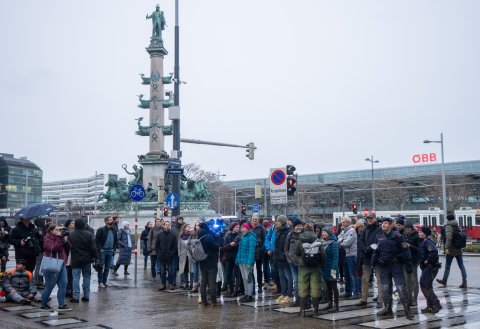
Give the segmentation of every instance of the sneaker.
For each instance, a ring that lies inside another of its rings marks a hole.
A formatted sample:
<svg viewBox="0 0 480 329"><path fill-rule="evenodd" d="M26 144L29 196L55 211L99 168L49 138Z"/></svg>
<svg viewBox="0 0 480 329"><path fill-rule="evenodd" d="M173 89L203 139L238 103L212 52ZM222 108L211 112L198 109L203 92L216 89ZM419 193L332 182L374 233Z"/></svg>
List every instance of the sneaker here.
<svg viewBox="0 0 480 329"><path fill-rule="evenodd" d="M89 297L83 297L80 299L84 302L89 302Z"/></svg>
<svg viewBox="0 0 480 329"><path fill-rule="evenodd" d="M105 288L111 287L111 285L107 283L102 284L106 287Z"/></svg>
<svg viewBox="0 0 480 329"><path fill-rule="evenodd" d="M20 300L20 303L23 305L30 305L31 303L31 301L27 299L24 298Z"/></svg>
<svg viewBox="0 0 480 329"><path fill-rule="evenodd" d="M46 310L53 311L53 308L48 305L43 305L42 304L41 309Z"/></svg>
<svg viewBox="0 0 480 329"><path fill-rule="evenodd" d="M72 303L79 303L79 299L71 298L70 301Z"/></svg>
<svg viewBox="0 0 480 329"><path fill-rule="evenodd" d="M58 307L58 311L70 311L73 309L70 307L66 304L65 304L63 305L62 305Z"/></svg>
<svg viewBox="0 0 480 329"><path fill-rule="evenodd" d="M126 271L125 270L124 275L130 275L130 273Z"/></svg>
<svg viewBox="0 0 480 329"><path fill-rule="evenodd" d="M116 271L115 270L112 274L115 276L119 276L118 272Z"/></svg>
<svg viewBox="0 0 480 329"><path fill-rule="evenodd" d="M106 287L103 283L99 283L98 287L99 285L99 288L106 288Z"/></svg>
<svg viewBox="0 0 480 329"><path fill-rule="evenodd" d="M366 306L367 305L367 301L361 300L356 304L354 305L359 306Z"/></svg>

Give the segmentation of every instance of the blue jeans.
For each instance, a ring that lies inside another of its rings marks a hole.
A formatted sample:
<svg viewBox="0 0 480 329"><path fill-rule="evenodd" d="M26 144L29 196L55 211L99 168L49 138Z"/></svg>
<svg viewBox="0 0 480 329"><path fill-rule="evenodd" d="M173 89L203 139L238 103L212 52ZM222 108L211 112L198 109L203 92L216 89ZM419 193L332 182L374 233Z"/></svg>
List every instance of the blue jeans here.
<svg viewBox="0 0 480 329"><path fill-rule="evenodd" d="M82 288L83 286L83 297L89 298L90 291L91 269L91 264L89 263L87 264L81 268L73 268L72 270L73 282L73 298L78 300L80 297L80 275L84 276L83 277Z"/></svg>
<svg viewBox="0 0 480 329"><path fill-rule="evenodd" d="M199 264L196 262L192 260L193 272L193 282L194 284L198 284L199 282L199 272L200 274Z"/></svg>
<svg viewBox="0 0 480 329"><path fill-rule="evenodd" d="M280 264L282 265L277 265L278 270L280 279L281 293L281 295L286 296L292 296L293 284L293 279L292 274L290 268L288 264Z"/></svg>
<svg viewBox="0 0 480 329"><path fill-rule="evenodd" d="M253 296L254 285L254 281L252 269L251 267L249 271L247 264L241 263L237 266L239 266L244 286L246 296ZM248 282L248 278L250 274L250 282Z"/></svg>
<svg viewBox="0 0 480 329"><path fill-rule="evenodd" d="M60 306L65 304L65 298L67 282L67 274L66 267L67 266L63 265L59 273L52 272L48 271L44 271L43 275L45 282L45 288L42 294L42 305L46 306L48 302L48 298L50 297L52 291L57 284L58 288L57 295L58 305Z"/></svg>
<svg viewBox="0 0 480 329"><path fill-rule="evenodd" d="M109 267L113 260L113 251L104 251L99 253L99 259L100 263L102 266L102 270L98 272L98 283L107 283L109 272Z"/></svg>
<svg viewBox="0 0 480 329"><path fill-rule="evenodd" d="M467 283L467 275L465 267L463 261L463 255L461 254L457 256L447 255L446 256L446 262L445 271L443 277L443 281L447 281L449 276L451 265L454 257L457 261L457 263L461 271L462 279L462 283L465 284Z"/></svg>
<svg viewBox="0 0 480 329"><path fill-rule="evenodd" d="M299 300L298 289L298 266L292 263L289 264L291 273L293 280L293 288L295 292L295 300L298 304Z"/></svg>
<svg viewBox="0 0 480 329"><path fill-rule="evenodd" d="M360 291L359 286L357 283L356 272L356 257L354 256L349 256L345 258L344 268L345 282L345 294L349 295L353 294L354 295L360 295Z"/></svg>

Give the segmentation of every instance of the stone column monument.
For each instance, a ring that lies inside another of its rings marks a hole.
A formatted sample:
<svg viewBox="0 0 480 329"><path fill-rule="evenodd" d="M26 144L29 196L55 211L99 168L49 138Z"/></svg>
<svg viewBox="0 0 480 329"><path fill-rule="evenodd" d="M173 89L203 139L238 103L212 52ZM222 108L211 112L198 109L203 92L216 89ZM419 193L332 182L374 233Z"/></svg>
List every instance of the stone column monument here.
<svg viewBox="0 0 480 329"><path fill-rule="evenodd" d="M165 76L163 64L164 56L168 54L163 44L162 33L166 25L163 11L161 11L158 4L155 11L151 15L147 15L146 19L152 19L152 34L150 44L146 49L150 56L150 77L146 78L142 75L143 84L150 84L150 96L148 100L143 100L143 95L140 95L140 103L139 107L149 109L149 127L141 126L140 121L144 118L139 118L139 130L137 134L149 137L149 153L139 156L139 162L143 167L143 186L146 187L150 183L156 188L159 184L159 180L164 178L165 167L167 167L169 155L164 149L164 135L172 135L172 126L165 126L165 113L164 109L173 105L173 97L172 92L167 92L168 98L165 100L165 95L164 84L168 84L172 82L172 75Z"/></svg>

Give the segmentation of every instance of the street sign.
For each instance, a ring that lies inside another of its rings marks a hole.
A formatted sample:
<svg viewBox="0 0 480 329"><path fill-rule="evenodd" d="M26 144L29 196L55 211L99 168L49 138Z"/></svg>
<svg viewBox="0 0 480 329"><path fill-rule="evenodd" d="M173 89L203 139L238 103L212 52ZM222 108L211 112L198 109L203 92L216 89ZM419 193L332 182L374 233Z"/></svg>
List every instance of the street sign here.
<svg viewBox="0 0 480 329"><path fill-rule="evenodd" d="M259 205L258 203L254 203L252 206L252 213L257 214L259 213Z"/></svg>
<svg viewBox="0 0 480 329"><path fill-rule="evenodd" d="M171 193L167 195L165 202L166 206L171 209L175 209L178 207L179 203L179 196L175 193Z"/></svg>
<svg viewBox="0 0 480 329"><path fill-rule="evenodd" d="M270 204L287 204L287 188L285 168L274 168L270 170Z"/></svg>
<svg viewBox="0 0 480 329"><path fill-rule="evenodd" d="M134 185L129 189L130 197L135 201L141 201L145 196L145 191L142 185Z"/></svg>
<svg viewBox="0 0 480 329"><path fill-rule="evenodd" d="M179 159L169 158L168 161L168 165L171 166L181 166L181 160Z"/></svg>
<svg viewBox="0 0 480 329"><path fill-rule="evenodd" d="M183 175L184 173L184 169L182 168L167 168L166 171L166 175Z"/></svg>

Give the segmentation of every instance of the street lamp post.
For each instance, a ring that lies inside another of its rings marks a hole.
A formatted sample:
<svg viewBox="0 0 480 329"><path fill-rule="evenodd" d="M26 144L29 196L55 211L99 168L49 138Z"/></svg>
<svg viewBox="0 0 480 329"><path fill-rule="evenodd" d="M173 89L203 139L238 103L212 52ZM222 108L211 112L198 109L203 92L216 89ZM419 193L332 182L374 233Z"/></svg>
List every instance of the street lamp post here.
<svg viewBox="0 0 480 329"><path fill-rule="evenodd" d="M217 200L218 214L222 213L221 212L221 208L220 191L220 177L223 177L227 175L225 174L220 174L220 171L217 171L216 175L217 177L218 186L217 191Z"/></svg>
<svg viewBox="0 0 480 329"><path fill-rule="evenodd" d="M372 185L372 210L374 210L376 209L375 196L375 188L374 169L374 163L379 163L379 160L374 160L373 155L369 158L366 158L365 161L371 162L371 167Z"/></svg>
<svg viewBox="0 0 480 329"><path fill-rule="evenodd" d="M444 150L443 133L440 134L440 139L439 141L431 140L424 140L423 143L440 143L441 145L441 156L442 162L441 167L442 187L443 210L444 214L444 221L445 221L447 214L447 205L446 184L445 172L444 157Z"/></svg>

